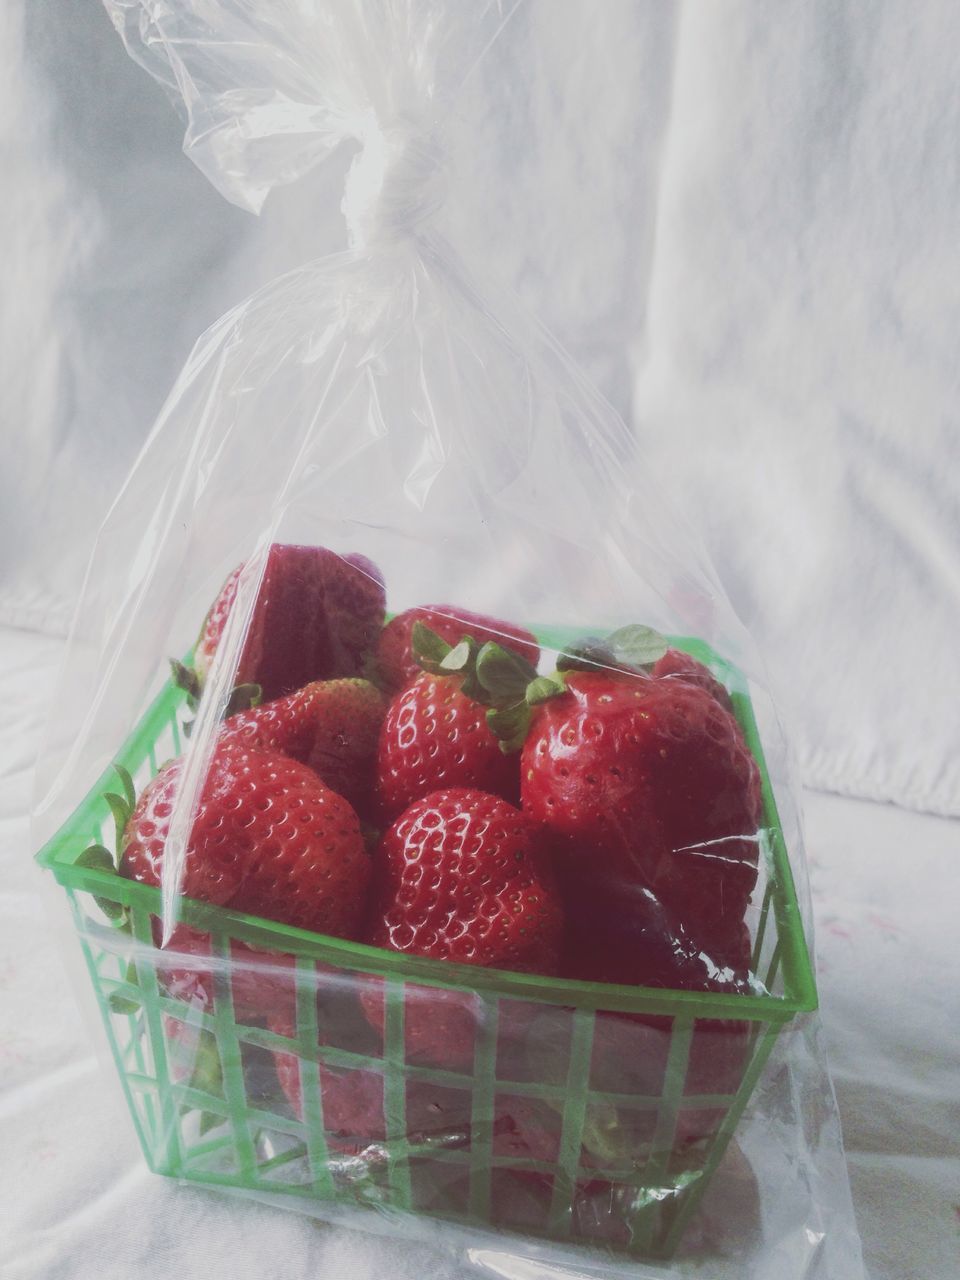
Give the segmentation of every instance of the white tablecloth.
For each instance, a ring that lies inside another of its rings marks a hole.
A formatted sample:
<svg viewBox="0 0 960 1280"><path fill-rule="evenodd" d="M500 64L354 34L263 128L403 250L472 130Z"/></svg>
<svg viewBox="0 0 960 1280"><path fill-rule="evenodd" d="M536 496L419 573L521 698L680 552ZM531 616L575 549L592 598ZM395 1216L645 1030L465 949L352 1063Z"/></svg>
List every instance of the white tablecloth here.
<svg viewBox="0 0 960 1280"><path fill-rule="evenodd" d="M0 1273L4 1280L123 1280L139 1275L194 1280L254 1280L281 1274L288 1280L347 1275L356 1280L392 1275L459 1277L461 1267L445 1253L318 1224L273 1208L171 1183L150 1174L144 1166L118 1089L94 1055L99 1029L82 1022L61 953L50 939L59 899L43 904L44 878L32 862L26 810L48 684L62 651L62 643L27 631L0 631L0 965ZM818 930L819 976L827 1037L844 1128L859 1222L874 1280L946 1280L957 1273L960 1220L960 1022L955 979L960 823L845 798L809 792L806 807ZM78 950L64 952L81 982Z"/></svg>

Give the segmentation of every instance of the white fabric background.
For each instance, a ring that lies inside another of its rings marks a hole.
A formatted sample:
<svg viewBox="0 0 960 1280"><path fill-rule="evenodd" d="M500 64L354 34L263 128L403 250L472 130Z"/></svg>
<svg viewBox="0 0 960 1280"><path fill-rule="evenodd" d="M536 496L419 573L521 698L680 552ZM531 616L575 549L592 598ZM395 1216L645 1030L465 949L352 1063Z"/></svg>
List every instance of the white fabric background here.
<svg viewBox="0 0 960 1280"><path fill-rule="evenodd" d="M722 5L642 0L532 0L462 102L456 197L445 215L453 233L529 299L635 426L645 450L709 545L729 593L768 656L810 785L942 814L960 814L960 725L955 652L960 626L960 505L957 494L959 91L955 63L960 12L951 0L780 0L730 0ZM224 203L179 153L180 125L160 90L129 62L98 5L10 0L0 8L0 266L5 284L0 322L0 622L27 630L6 633L0 654L6 739L0 763L3 833L0 1080L0 1174L14 1225L0 1225L2 1277L156 1274L262 1274L262 1259L295 1257L303 1275L382 1271L388 1253L251 1207L240 1223L219 1198L158 1183L141 1169L120 1107L96 1070L56 962L24 964L40 933L24 817L42 706L96 528L196 334L230 304L286 266L340 246L339 193L346 157L271 199L259 223ZM877 1277L947 1277L957 1272L957 1006L950 990L958 823L811 793L808 806L826 1019L865 1250ZM188 1268L174 1235L148 1229L158 1208L205 1243ZM435 1258L411 1252L402 1270L432 1276Z"/></svg>
<svg viewBox="0 0 960 1280"><path fill-rule="evenodd" d="M677 39L673 102L657 199L656 240L647 317L648 355L639 369L636 412L650 460L668 474L704 532L741 616L760 635L796 725L803 774L811 784L942 812L960 811L960 722L950 707L960 690L954 655L960 619L960 446L958 440L960 241L958 237L960 100L955 67L960 11L953 3L801 3L769 5L684 5Z"/></svg>

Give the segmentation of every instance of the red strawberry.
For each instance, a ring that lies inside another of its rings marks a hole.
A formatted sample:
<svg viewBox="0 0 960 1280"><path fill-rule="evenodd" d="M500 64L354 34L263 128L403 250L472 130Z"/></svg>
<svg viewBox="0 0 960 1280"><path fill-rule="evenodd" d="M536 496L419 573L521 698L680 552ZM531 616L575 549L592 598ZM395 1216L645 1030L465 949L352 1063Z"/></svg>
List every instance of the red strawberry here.
<svg viewBox="0 0 960 1280"><path fill-rule="evenodd" d="M240 576L243 568L241 563L231 571L206 616L197 642L194 649L194 665L198 674L202 677L206 676L223 633L236 596ZM250 664L241 660L236 683L240 683L239 672L249 668Z"/></svg>
<svg viewBox="0 0 960 1280"><path fill-rule="evenodd" d="M356 809L367 810L371 802L377 744L386 704L381 692L366 680L349 678L327 681L316 681L285 697L228 718L220 733L220 743L266 752L279 752L308 764L332 790L347 798Z"/></svg>
<svg viewBox="0 0 960 1280"><path fill-rule="evenodd" d="M709 693L729 712L733 713L733 704L729 693L704 664L683 651L673 648L668 650L653 666L652 671L654 678L673 678L702 687Z"/></svg>
<svg viewBox="0 0 960 1280"><path fill-rule="evenodd" d="M411 805L384 835L374 857L377 881L365 940L373 945L456 962L548 974L556 969L560 938L560 909L551 869L539 847L534 829L521 812L499 797L464 787L437 791Z"/></svg>
<svg viewBox="0 0 960 1280"><path fill-rule="evenodd" d="M372 808L375 777L375 769L381 725L384 719L387 703L380 691L366 680L345 679L325 683L319 704L314 735L307 763L334 790L348 799L360 813L366 813Z"/></svg>
<svg viewBox="0 0 960 1280"><path fill-rule="evenodd" d="M670 1018L638 1014L606 1013L598 1015L592 1069L595 1087L621 1093L657 1094L663 1088L670 1045ZM737 1093L749 1060L751 1023L742 1019L696 1019L690 1041L683 1093L687 1097L704 1095L729 1097ZM681 1155L694 1166L702 1159L704 1142L717 1130L726 1113L728 1104L718 1102L701 1108L684 1107L679 1113L673 1141L673 1161ZM752 989L748 973L750 953L749 936L743 931L744 944L737 970L727 969L695 982L680 971L664 984L673 988L727 994L750 993Z"/></svg>
<svg viewBox="0 0 960 1280"><path fill-rule="evenodd" d="M482 966L543 973L556 971L561 933L561 908L551 869L538 844L535 831L521 812L498 797L462 787L433 793L410 806L384 835L374 856L376 888L366 935L367 942L387 949ZM478 1008L470 992L409 989L404 1022L409 1057L435 1057L450 1066L470 1061ZM382 1002L368 997L364 1004L374 1026L383 1027Z"/></svg>
<svg viewBox="0 0 960 1280"><path fill-rule="evenodd" d="M683 681L589 672L568 672L565 692L541 704L524 746L521 766L523 809L553 835L566 892L581 918L595 917L590 945L594 947L617 921L647 921L653 908L682 923L707 951L714 940L720 946L742 920L756 877L761 806L759 772L734 718L707 691Z"/></svg>
<svg viewBox="0 0 960 1280"><path fill-rule="evenodd" d="M318 1068L323 1124L334 1147L344 1153L359 1153L373 1142L382 1142L385 1137L383 1075L374 1070L334 1067L319 1063ZM302 1082L300 1074L301 1060L295 1053L274 1049L274 1063L281 1088L295 1114L303 1120ZM272 1017L269 1023L270 1031L295 1040L296 1030L293 1021L280 1017Z"/></svg>
<svg viewBox="0 0 960 1280"><path fill-rule="evenodd" d="M216 750L202 788L187 849L182 889L185 896L278 920L284 923L338 936L353 936L363 913L370 870L356 815L348 802L332 791L307 767L287 757L227 747ZM129 878L155 886L160 883L166 837L184 763L179 758L165 767L145 788L124 830L119 871Z"/></svg>
<svg viewBox="0 0 960 1280"><path fill-rule="evenodd" d="M671 1040L671 1017L599 1010L595 1016L588 1084L598 1093L655 1097L663 1092ZM572 1038L572 1010L530 1005L525 1017L518 1003L510 1022L510 1078L562 1085L566 1077ZM750 1024L738 1019L697 1019L690 1040L683 1095L733 1095L739 1087L747 1063ZM654 1137L657 1113L597 1098L588 1110L583 1130L580 1163L584 1168L630 1167ZM651 967L644 968L637 957L630 957L623 973L605 972L601 980L675 989L734 994L749 991L750 934L741 926L735 970L694 972L683 962L670 966L668 945L653 955ZM560 1103L520 1096L512 1101L512 1129L494 1144L496 1153L550 1161L557 1160L560 1140ZM673 1150L692 1160L694 1148L713 1132L725 1113L725 1104L718 1102L708 1107L681 1110L673 1142ZM567 976L594 979L595 971L569 971Z"/></svg>
<svg viewBox="0 0 960 1280"><path fill-rule="evenodd" d="M230 716L224 722L219 734L220 745L285 755L307 763L316 731L316 717L326 683L315 681L285 696Z"/></svg>
<svg viewBox="0 0 960 1280"><path fill-rule="evenodd" d="M519 754L504 754L486 719L486 707L463 694L461 676L423 673L391 700L381 729L377 759L377 784L382 815L390 819L427 793L447 787L468 786L516 801L519 794Z"/></svg>
<svg viewBox="0 0 960 1280"><path fill-rule="evenodd" d="M230 943L229 982L235 1020L241 1024L259 1024L279 1009L291 1010L295 1007L294 956L255 949L234 938ZM178 923L164 952L165 962L157 968L158 979L167 996L209 1011L213 1009L216 987L209 934ZM153 935L156 946L161 945L162 931L160 920L153 923Z"/></svg>
<svg viewBox="0 0 960 1280"><path fill-rule="evenodd" d="M258 683L266 700L277 699L315 680L364 674L383 621L385 600L382 576L370 561L359 555L341 556L325 548L274 544L269 553L233 684ZM193 657L201 681L207 674L236 596L242 566L232 571L206 619Z"/></svg>
<svg viewBox="0 0 960 1280"><path fill-rule="evenodd" d="M378 650L378 664L381 682L387 690L396 691L416 677L421 669L413 653L411 639L414 624L419 621L450 645L455 645L466 636L473 637L480 645L487 641L497 641L505 648L526 659L535 667L539 659L539 645L532 633L518 626L451 605L426 605L409 609L393 618L382 630Z"/></svg>
<svg viewBox="0 0 960 1280"><path fill-rule="evenodd" d="M358 1151L385 1139L383 1075L374 1070L326 1065L320 1052L319 1081L324 1122L338 1151ZM378 999L378 980L320 965L316 996L318 1047L346 1050L372 1060L383 1057L382 1034L371 1026L363 1011L363 1000ZM470 1095L468 1091L450 1089L417 1080L407 1080L405 1095L405 1134L411 1142L429 1141L461 1146L468 1140L471 1122ZM303 1118L301 1069L297 1053L274 1049L276 1071L285 1096L299 1118ZM270 1016L270 1029L277 1034L296 1039L295 1009ZM315 1070L309 1062L306 1071Z"/></svg>

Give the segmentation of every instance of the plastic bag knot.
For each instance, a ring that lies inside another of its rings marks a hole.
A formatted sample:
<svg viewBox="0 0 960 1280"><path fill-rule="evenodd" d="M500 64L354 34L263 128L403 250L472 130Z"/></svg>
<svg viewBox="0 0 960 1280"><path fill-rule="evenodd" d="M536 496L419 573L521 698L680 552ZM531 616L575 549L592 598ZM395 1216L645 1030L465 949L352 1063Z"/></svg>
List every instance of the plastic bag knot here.
<svg viewBox="0 0 960 1280"><path fill-rule="evenodd" d="M351 245L356 248L403 238L436 213L445 198L445 153L434 132L401 120L384 127L372 112L356 131L362 145L349 170L341 208L347 222Z"/></svg>

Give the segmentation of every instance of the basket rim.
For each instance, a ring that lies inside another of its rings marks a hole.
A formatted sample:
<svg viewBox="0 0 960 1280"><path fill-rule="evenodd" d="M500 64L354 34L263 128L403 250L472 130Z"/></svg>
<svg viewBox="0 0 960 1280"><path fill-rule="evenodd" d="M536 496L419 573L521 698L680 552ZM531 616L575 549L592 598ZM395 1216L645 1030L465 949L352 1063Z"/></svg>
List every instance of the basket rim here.
<svg viewBox="0 0 960 1280"><path fill-rule="evenodd" d="M775 913L784 985L784 994L713 993L593 982L486 968L389 951L185 898L181 902L181 921L249 943L388 979L420 981L425 985L517 1000L528 1000L595 1010L688 1015L692 1018L734 1018L781 1023L818 1007L818 995L785 840L745 676L702 638L670 635L667 642L705 663L730 690L735 714L760 770L772 909ZM111 763L56 833L35 854L36 861L65 886L160 915L160 889L123 879L113 872L75 866L100 811L106 812L103 794L115 785ZM116 753L115 761L135 772L184 698L169 679ZM560 649L582 630L543 626L533 630L545 648ZM120 947L126 935L107 929Z"/></svg>

